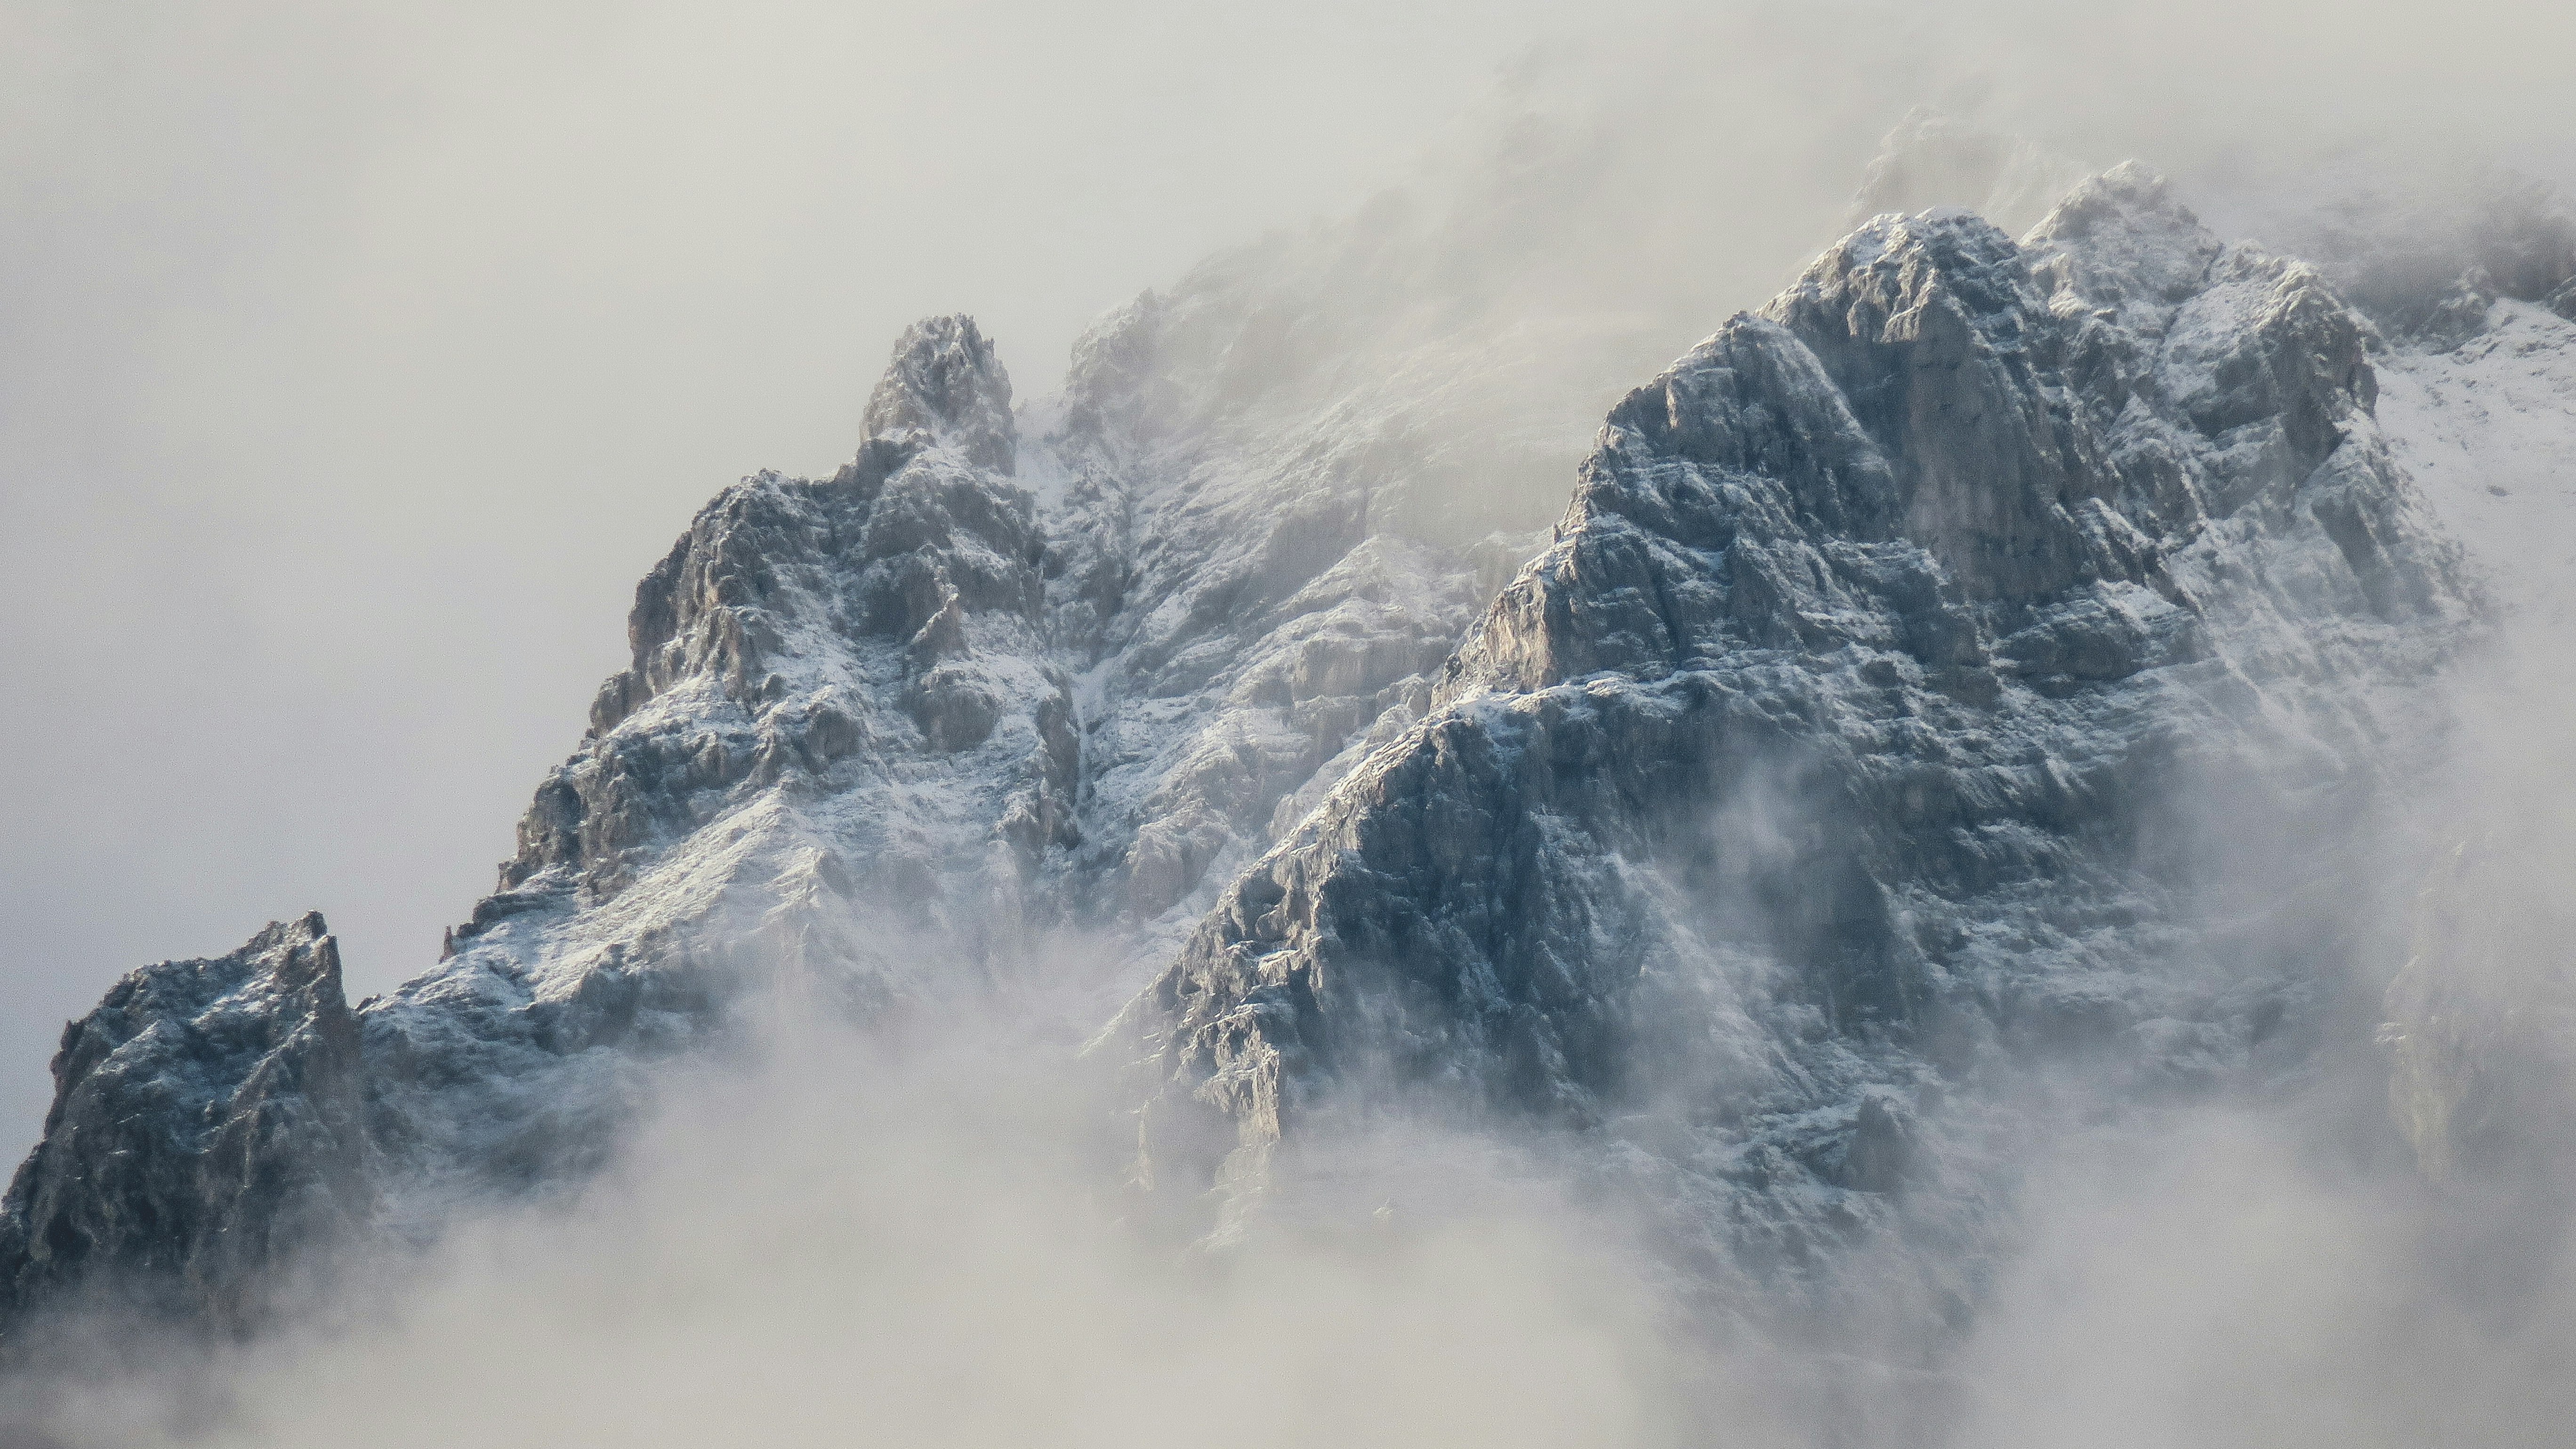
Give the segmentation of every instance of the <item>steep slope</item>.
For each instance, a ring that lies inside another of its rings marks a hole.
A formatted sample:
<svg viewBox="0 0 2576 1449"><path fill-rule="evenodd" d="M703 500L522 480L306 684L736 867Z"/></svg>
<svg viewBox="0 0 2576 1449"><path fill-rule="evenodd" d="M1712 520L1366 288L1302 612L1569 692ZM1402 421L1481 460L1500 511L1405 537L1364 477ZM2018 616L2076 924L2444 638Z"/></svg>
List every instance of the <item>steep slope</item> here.
<svg viewBox="0 0 2576 1449"><path fill-rule="evenodd" d="M41 1145L18 1170L0 1210L0 1324L10 1321L67 1284L83 1283L146 1308L192 1307L226 1320L253 1310L262 1272L304 1247L326 1241L369 1212L358 1030L342 991L338 948L318 915L270 926L229 956L149 965L123 978L88 1017L68 1024L52 1067L58 1090Z"/></svg>
<svg viewBox="0 0 2576 1449"><path fill-rule="evenodd" d="M2421 668L2459 616L2458 590L2373 429L2369 332L2310 270L2215 241L2140 172L2090 182L2019 247L1965 214L1875 220L1759 318L1741 318L1615 411L1551 544L1544 534L1594 381L1673 321L1607 310L1534 335L1504 305L1546 258L1521 215L1422 217L1390 201L1327 233L1248 248L1110 317L1078 347L1064 395L1019 411L990 345L964 317L929 319L899 341L852 463L824 481L758 475L718 495L636 593L631 666L603 686L582 748L540 786L500 880L429 972L355 1011L269 992L244 1007L281 1041L324 1016L354 1027L346 1090L260 1119L364 1117L364 1139L290 1131L265 1148L270 1178L338 1184L312 1224L186 1269L146 1230L102 1232L83 1264L24 1270L46 1225L157 1202L197 1213L185 1144L137 1149L146 1184L86 1200L73 1137L50 1135L10 1196L0 1262L41 1288L105 1269L168 1277L202 1310L337 1224L428 1233L454 1203L578 1178L601 1160L656 1061L728 1039L751 1001L874 1021L920 1018L998 987L1056 1040L1078 1039L1146 980L1117 1037L1156 1074L1147 1159L1175 1187L1224 1173L1239 1208L1259 1203L1276 1147L1351 1104L1446 1096L1570 1127L1655 1182L1698 1267L1720 1277L1755 1243L1794 1259L1919 1185L2005 1155L1971 1082L2077 1042L2156 1089L2224 1074L2313 1017L2297 953L2218 885L2227 863L2280 854L2245 897L2298 876L2297 833L2347 816L2390 728L2352 686ZM167 1104L111 1072L66 1120L152 1118ZM2242 838L2220 851L2189 805L2220 782L2245 792ZM195 1008L176 1003L135 1036L173 1039Z"/></svg>
<svg viewBox="0 0 2576 1449"><path fill-rule="evenodd" d="M1018 481L1009 382L971 320L930 319L905 334L865 413L868 441L830 480L752 477L716 497L639 588L630 627L634 664L602 687L583 748L539 787L500 885L449 938L437 968L350 1012L318 917L265 933L232 957L147 968L67 1034L47 1136L8 1195L0 1258L19 1302L81 1279L132 1278L140 1295L192 1312L222 1311L286 1258L342 1229L434 1222L453 1200L579 1177L610 1150L643 1071L666 1054L723 1039L744 1000L782 998L863 1020L924 1008L1019 971L1054 909L1042 878L1045 858L1070 840L1078 758L1070 682L1041 639L1044 590L1033 496Z"/></svg>
<svg viewBox="0 0 2576 1449"><path fill-rule="evenodd" d="M2571 704L2561 645L2576 614L2576 551L2564 524L2576 495L2576 323L2535 302L2497 296L2451 317L2448 333L2400 341L2383 364L2382 414L2395 454L2422 483L2430 505L2489 569L2504 607L2499 642L2473 695L2473 724L2443 782L2448 850L2420 884L2409 960L2388 986L2382 1041L2390 1052L2390 1113L2415 1149L2426 1176L2447 1185L2563 1192L2555 1177L2568 1152L2564 1104L2576 1087L2576 973L2571 973L2563 864L2575 850L2565 809L2576 775L2560 726ZM2556 289L2576 287L2575 259Z"/></svg>
<svg viewBox="0 0 2576 1449"><path fill-rule="evenodd" d="M2476 557L2497 573L2500 589L2513 603L2561 618L2575 601L2561 583L2576 555L2563 522L2576 491L2576 321L2533 302L2497 298L2480 305L2473 332L2445 344L2396 345L2379 365L2383 391L2378 411L2395 455L2421 486L2429 506ZM2560 288L2576 287L2576 260Z"/></svg>
<svg viewBox="0 0 2576 1449"><path fill-rule="evenodd" d="M639 587L631 629L635 663L602 687L584 749L540 787L498 892L456 933L441 967L364 1009L373 1129L390 1154L426 1169L526 1178L565 1173L603 1149L637 1062L700 1039L750 985L803 994L867 1017L915 1006L1016 968L1048 909L1038 882L1044 855L1067 839L1077 766L1070 683L1040 639L1043 590L1033 496L1012 478L1017 448L1007 379L971 320L951 316L919 324L904 336L864 416L869 437L855 461L827 481L757 476L720 495Z"/></svg>
<svg viewBox="0 0 2576 1449"><path fill-rule="evenodd" d="M2009 1123L2007 1082L2077 1053L2106 1095L2154 1094L2228 1077L2327 1013L2334 950L2265 904L2327 878L2312 842L2354 818L2390 728L2369 686L2428 671L2467 614L2460 583L2376 431L2364 324L2310 268L2216 241L2147 172L2128 166L2078 188L2020 246L1965 212L1873 220L1758 316L1741 316L1613 411L1552 545L1506 589L1443 678L1432 715L1366 762L1240 882L1112 1033L1159 1081L1145 1111L1149 1179L1225 1186L1237 1219L1296 1174L1294 1146L1423 1099L1587 1133L1603 1173L1643 1180L1712 1275L1743 1262L1799 1263L1909 1198L1920 1222L1972 1223Z"/></svg>

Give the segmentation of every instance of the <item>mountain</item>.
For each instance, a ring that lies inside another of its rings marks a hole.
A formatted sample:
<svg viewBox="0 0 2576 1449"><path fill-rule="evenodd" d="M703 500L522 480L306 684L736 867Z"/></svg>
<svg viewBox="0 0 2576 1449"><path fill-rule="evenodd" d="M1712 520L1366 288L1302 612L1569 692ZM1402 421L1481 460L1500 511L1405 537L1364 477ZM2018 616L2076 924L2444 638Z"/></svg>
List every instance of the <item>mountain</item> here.
<svg viewBox="0 0 2576 1449"><path fill-rule="evenodd" d="M272 925L229 956L148 966L120 981L87 1018L67 1024L53 1068L58 1090L41 1143L12 1180L0 1229L0 1307L17 1312L75 1284L157 1305L177 1301L222 1323L254 1320L265 1277L364 1217L370 1207L359 1029L343 995L337 946L317 914Z"/></svg>
<svg viewBox="0 0 2576 1449"><path fill-rule="evenodd" d="M1613 410L1553 542L1508 585L1444 671L1428 718L1376 753L1240 882L1123 1022L1159 1077L1159 1170L1261 1202L1282 1147L1411 1089L1597 1133L1606 1170L1650 1174L1725 1263L1765 1254L1809 1261L1894 1201L1987 1194L2011 1081L2079 1056L2101 1091L2138 1097L2237 1078L2320 1029L2347 937L2305 939L2336 840L2371 799L2402 716L2378 691L2428 679L2471 618L2469 590L2372 420L2366 326L2312 268L2214 239L2153 175L2131 165L2079 186L2019 244L1967 212L1878 217L1758 315L1740 316Z"/></svg>
<svg viewBox="0 0 2576 1449"><path fill-rule="evenodd" d="M853 461L826 480L756 475L717 495L636 591L629 667L603 685L579 750L540 785L498 883L420 977L351 1008L320 916L270 928L232 956L143 967L66 1032L46 1134L0 1204L0 1325L101 1287L160 1312L251 1325L264 1289L346 1240L430 1236L460 1207L579 1181L602 1164L660 1063L728 1048L773 1010L901 1029L1001 1002L1046 1050L1129 1075L1147 1205L1216 1243L1370 1186L1360 1136L1414 1113L1543 1132L1658 1217L1667 1260L1702 1284L1817 1281L1877 1234L1909 1246L1923 1314L1959 1312L2030 1145L2107 1100L2121 1111L2286 1077L2378 1022L2342 983L2381 918L2351 860L2411 742L2443 727L2436 684L2486 606L2444 528L2488 466L2452 392L2481 356L2573 358L2535 270L2462 334L2352 307L2328 267L2217 239L2155 174L2128 165L2076 185L2019 242L1954 202L2022 206L2065 162L1920 116L1899 129L1863 195L1873 214L1760 313L1737 316L1580 435L1684 320L1589 305L1515 323L1543 221L1480 202L1429 215L1393 197L1340 223L1246 247L1109 316L1078 344L1061 394L1023 403L967 317L928 318L898 340ZM2029 1093L2076 1063L2094 1094L2036 1110ZM2440 1074L2454 1043L2404 1068Z"/></svg>

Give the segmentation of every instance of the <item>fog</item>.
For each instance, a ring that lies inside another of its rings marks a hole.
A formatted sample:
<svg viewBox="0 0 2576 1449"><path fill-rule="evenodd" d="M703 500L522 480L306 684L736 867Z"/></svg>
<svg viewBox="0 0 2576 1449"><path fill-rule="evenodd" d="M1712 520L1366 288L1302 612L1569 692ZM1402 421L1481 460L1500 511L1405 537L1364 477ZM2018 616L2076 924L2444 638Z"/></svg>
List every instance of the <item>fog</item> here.
<svg viewBox="0 0 2576 1449"><path fill-rule="evenodd" d="M757 1064L677 1073L615 1174L576 1199L470 1221L427 1256L366 1264L378 1290L305 1307L305 1325L266 1343L146 1374L75 1378L51 1404L51 1424L71 1444L611 1443L635 1445L916 1443L1189 1444L1666 1442L1685 1364L1659 1337L1655 1295L1578 1208L1482 1163L1471 1140L1408 1139L1448 1179L1486 1184L1478 1210L1418 1232L1401 1209L1250 1252L1210 1256L1124 1219L1100 1082L1007 1048L1011 1023L987 1021L917 1042L806 1032L769 1038Z"/></svg>
<svg viewBox="0 0 2576 1449"><path fill-rule="evenodd" d="M2277 233L2340 168L2498 161L2576 188L2566 77L2576 18L2499 0L2384 16L2326 4L1605 6L1407 2L1400 5L383 7L9 4L1 11L0 584L8 611L0 761L0 1138L33 1140L57 1025L143 961L228 951L261 922L320 907L347 945L353 997L417 972L481 891L538 774L571 747L597 679L622 664L629 590L707 495L757 466L821 473L845 458L889 339L919 314L972 311L1036 398L1089 318L1225 246L1351 209L1382 189L1513 202L1556 221L1489 300L1495 325L1621 307L1642 317L1601 360L1606 391L1765 296L1835 232L1877 138L1916 104L1937 103L2091 166L2144 156L2228 232ZM803 1032L677 1075L611 1175L567 1198L492 1212L318 1293L276 1338L200 1358L124 1341L35 1411L65 1443L1106 1443L1743 1444L2379 1444L2544 1442L2568 1411L2576 1309L2560 1172L2431 1188L2385 1132L2377 1057L2358 1039L2270 1093L2072 1136L2030 1164L2020 1220L1977 1322L1913 1357L1950 1375L1938 1390L1853 1360L1785 1356L1814 1324L1694 1319L1643 1243L1652 1229L1535 1143L1425 1125L1396 1153L1459 1210L1367 1212L1226 1254L1130 1219L1091 1068L972 1023L907 1044ZM2563 583L2532 570L2500 583L2509 627L2452 686L2465 722L2350 863L2390 916L2348 988L2367 1003L2399 960L2422 865L2456 840L2504 840L2473 888L2499 972L2547 973L2570 868ZM1581 142L1583 192L1559 169L1501 167L1531 131Z"/></svg>

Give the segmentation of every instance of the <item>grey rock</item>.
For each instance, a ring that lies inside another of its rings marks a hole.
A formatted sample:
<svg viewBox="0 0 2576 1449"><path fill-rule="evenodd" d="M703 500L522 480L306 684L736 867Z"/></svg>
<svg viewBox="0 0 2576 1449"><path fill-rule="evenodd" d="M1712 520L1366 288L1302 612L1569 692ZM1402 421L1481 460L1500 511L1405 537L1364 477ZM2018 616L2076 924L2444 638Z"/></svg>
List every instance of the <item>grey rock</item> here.
<svg viewBox="0 0 2576 1449"><path fill-rule="evenodd" d="M158 963L126 975L87 1017L67 1024L52 1069L58 1091L39 1146L18 1171L0 1209L0 1321L5 1324L75 1285L110 1303L245 1325L306 1255L328 1248L370 1215L358 1026L343 994L337 943L315 914L266 928L237 951L217 958Z"/></svg>
<svg viewBox="0 0 2576 1449"><path fill-rule="evenodd" d="M2143 1091L2202 1081L2252 1058L2295 973L2181 905L2204 847L2163 807L2192 781L2242 781L2265 827L2236 856L2332 827L2383 738L2349 681L2403 676L2441 653L2461 592L2374 433L2369 330L2314 269L2214 240L2147 175L2124 169L2078 190L2020 246L1964 213L1874 220L1759 317L1741 317L1615 409L1552 537L1566 470L1646 326L1627 313L1532 347L1500 305L1544 263L1388 201L1322 233L1246 248L1111 316L1078 346L1064 396L1024 410L971 320L931 318L899 342L852 463L827 480L757 475L718 495L636 591L629 666L601 688L581 748L539 787L499 880L428 972L354 1013L358 1194L372 1231L431 1234L453 1204L576 1181L605 1158L655 1062L732 1041L752 1000L895 1023L1008 990L1070 1045L1145 982L1110 1039L1150 1073L1145 1170L1181 1201L1217 1181L1241 1215L1268 1199L1275 1158L1375 1104L1441 1100L1551 1124L1661 1191L1682 1257L1709 1281L1905 1212L1933 1222L1998 1161L1979 1072L2094 1050ZM55 1285L161 1258L140 1231L44 1277ZM73 1184L52 1198L75 1216L128 1211ZM1534 218L1470 217L1518 246ZM35 1261L22 1226L0 1268Z"/></svg>
<svg viewBox="0 0 2576 1449"><path fill-rule="evenodd" d="M723 1038L749 992L785 991L862 1021L915 1011L1015 965L1057 908L1041 867L1071 839L1079 754L1070 681L1042 638L1043 548L1032 492L1017 481L1009 380L971 319L944 316L908 329L866 411L871 432L853 462L825 481L757 475L716 497L639 587L629 629L633 664L602 686L584 748L540 786L495 894L451 935L448 960L365 1012L371 1130L416 1204L500 1186L575 1180L610 1149L645 1063Z"/></svg>
<svg viewBox="0 0 2576 1449"><path fill-rule="evenodd" d="M1009 475L1014 469L1018 442L1010 384L990 345L969 317L956 315L924 319L898 339L893 363L873 393L861 420L865 436L907 446L952 448L974 466Z"/></svg>
<svg viewBox="0 0 2576 1449"><path fill-rule="evenodd" d="M1444 673L1428 716L1372 755L1243 878L1103 1040L1148 1075L1141 1178L1188 1195L1219 1186L1224 1234L1284 1191L1299 1144L1423 1102L1573 1130L1696 1233L1711 1278L1737 1263L1798 1262L1891 1214L1898 1184L1953 1223L1980 1219L1996 1097L1950 1091L2081 1054L2107 1090L2149 1093L2241 1067L2271 1030L2284 980L2218 927L2259 905L2227 894L2229 869L2262 860L2274 882L2364 794L2382 721L2356 683L2428 671L2469 616L2451 550L2428 529L2374 431L2364 325L2311 268L2216 243L2147 171L2128 166L2080 187L2021 245L1965 213L1873 220L1758 316L1741 316L1613 410L1553 544L1507 587ZM2190 828L2194 790L2229 797L2240 818L2224 838Z"/></svg>

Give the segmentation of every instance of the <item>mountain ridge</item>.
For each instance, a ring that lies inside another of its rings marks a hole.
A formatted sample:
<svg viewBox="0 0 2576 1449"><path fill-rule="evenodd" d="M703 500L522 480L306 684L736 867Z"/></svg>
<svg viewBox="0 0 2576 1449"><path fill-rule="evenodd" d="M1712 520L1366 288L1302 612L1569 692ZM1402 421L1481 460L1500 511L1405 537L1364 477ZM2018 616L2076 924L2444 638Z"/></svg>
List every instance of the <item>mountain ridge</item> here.
<svg viewBox="0 0 2576 1449"><path fill-rule="evenodd" d="M2120 931L2169 947L2195 930L2090 839L2132 830L2159 733L2246 740L2283 697L2298 705L2261 746L2330 784L2382 722L2339 709L2316 686L2428 670L2472 609L2469 589L2371 422L2375 331L2314 268L2218 241L2140 167L2079 186L2024 241L1945 210L1868 220L1759 317L1741 317L1615 407L1551 537L1512 500L1448 521L1414 500L1450 462L1405 393L1373 413L1296 321L1202 276L1115 313L1078 344L1062 398L1019 408L989 343L965 316L926 319L900 338L851 463L823 481L759 474L718 494L636 592L629 667L602 686L582 748L541 785L500 879L430 972L352 1011L315 975L289 1023L347 1023L363 1078L364 1162L270 1250L211 1256L178 1290L181 1311L216 1312L306 1244L383 1225L428 1234L454 1205L577 1179L601 1163L652 1064L721 1039L754 983L866 1020L924 1014L955 993L1020 992L1145 1074L1141 1174L1166 1199L1218 1187L1218 1236L1256 1222L1300 1110L1409 1051L1477 1096L1634 1146L1699 1238L1681 1257L1722 1279L1732 1254L1806 1256L1898 1215L1901 1185L1955 1207L2006 1129L1945 1106L1958 1066L2062 1030L2123 1038L2143 1078L2223 1077L2300 1008L2277 971L2230 997L2118 967ZM0 1217L16 1315L96 1261L163 1273L152 1233L79 1216L80 1063L62 1094ZM1985 961L2014 1011L1990 1011L1959 983L1986 927L1943 895L1995 899L2085 968L2058 988ZM1388 946L1447 970L1369 985L1346 936L1481 891L1483 931ZM1726 862L1710 843L1659 855L1689 830L1751 832L1817 799L1834 822ZM1646 1121L1621 1076L1681 1060L1708 1120ZM287 1121L275 1150L307 1166L346 1159L345 1130L312 1149ZM1663 994L1656 1031L1600 979L1626 973ZM2045 879L2080 881L2071 925L2027 899ZM1454 779L1474 803L1438 829L1420 808ZM1395 833L1404 868L1354 868ZM267 960L277 927L222 962ZM1970 843L1924 843L1954 816Z"/></svg>

